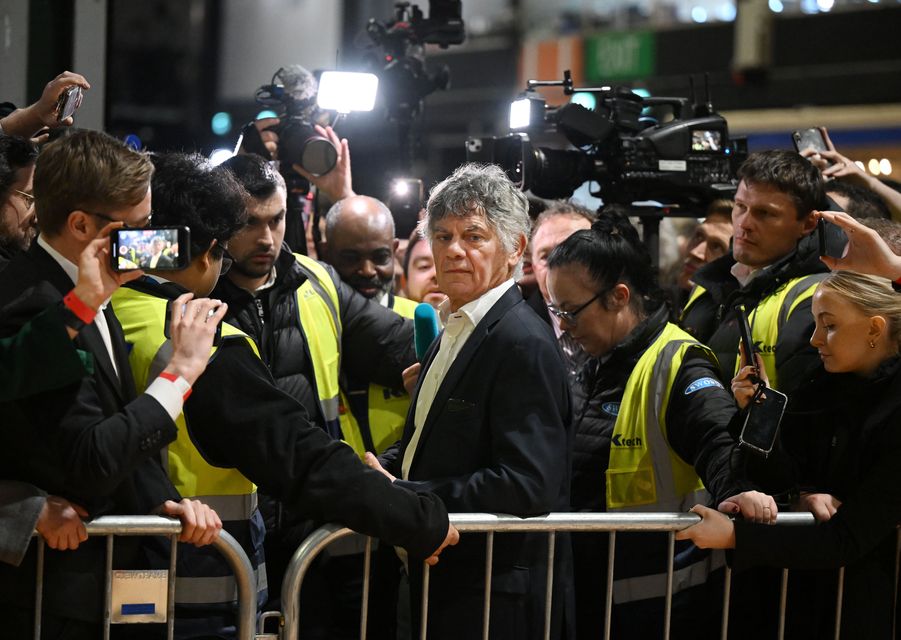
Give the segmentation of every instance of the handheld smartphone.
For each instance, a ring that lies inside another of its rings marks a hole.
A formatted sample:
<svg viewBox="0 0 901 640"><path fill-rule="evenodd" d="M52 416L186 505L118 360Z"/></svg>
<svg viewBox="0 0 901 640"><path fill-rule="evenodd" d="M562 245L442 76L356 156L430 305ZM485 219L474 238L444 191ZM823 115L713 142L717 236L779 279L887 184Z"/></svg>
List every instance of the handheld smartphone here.
<svg viewBox="0 0 901 640"><path fill-rule="evenodd" d="M744 305L740 305L735 308L738 318L740 336L744 351L747 363L756 367L756 359L753 355L759 352L759 351L753 340L748 317Z"/></svg>
<svg viewBox="0 0 901 640"><path fill-rule="evenodd" d="M170 327L172 308L174 300L168 300L165 311L164 336L167 339L171 339L171 325ZM220 321L217 325L213 341L213 346L217 346L221 343L222 325Z"/></svg>
<svg viewBox="0 0 901 640"><path fill-rule="evenodd" d="M787 401L786 395L768 387L763 387L758 400L748 406L744 424L738 440L740 445L765 458L771 453L778 435L778 431Z"/></svg>
<svg viewBox="0 0 901 640"><path fill-rule="evenodd" d="M827 256L826 231L826 220L820 216L817 221L818 250L820 256Z"/></svg>
<svg viewBox="0 0 901 640"><path fill-rule="evenodd" d="M815 127L792 132L792 138L796 149L799 153L807 149L812 149L817 153L828 150L828 146L824 136L820 128Z"/></svg>
<svg viewBox="0 0 901 640"><path fill-rule="evenodd" d="M190 264L190 230L186 227L145 227L135 229L125 228L115 229L110 236L110 255L112 266L115 271L125 271L138 269L159 271L166 270L182 270Z"/></svg>
<svg viewBox="0 0 901 640"><path fill-rule="evenodd" d="M58 99L56 107L57 121L60 122L74 115L75 111L80 107L83 97L83 92L81 86L70 86L61 93Z"/></svg>

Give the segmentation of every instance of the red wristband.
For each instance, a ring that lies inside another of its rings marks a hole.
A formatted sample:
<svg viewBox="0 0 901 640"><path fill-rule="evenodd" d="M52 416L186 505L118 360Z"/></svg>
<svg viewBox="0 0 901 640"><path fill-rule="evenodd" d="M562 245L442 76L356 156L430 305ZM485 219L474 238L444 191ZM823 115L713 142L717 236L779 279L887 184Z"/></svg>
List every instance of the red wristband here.
<svg viewBox="0 0 901 640"><path fill-rule="evenodd" d="M187 391L183 395L183 402L187 400L190 396L192 392L192 388L191 387L184 378L175 374L163 371L157 376L176 384L177 384L179 380L182 380L187 387Z"/></svg>
<svg viewBox="0 0 901 640"><path fill-rule="evenodd" d="M86 324L90 324L95 318L97 311L90 307L75 294L73 289L63 299L63 304L74 313L77 318Z"/></svg>

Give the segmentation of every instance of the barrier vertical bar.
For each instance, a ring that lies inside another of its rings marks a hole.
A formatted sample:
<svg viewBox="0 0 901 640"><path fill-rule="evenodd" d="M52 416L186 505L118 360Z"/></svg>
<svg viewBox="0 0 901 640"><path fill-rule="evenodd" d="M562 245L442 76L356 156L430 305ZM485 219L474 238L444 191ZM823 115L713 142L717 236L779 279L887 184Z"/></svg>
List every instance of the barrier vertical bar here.
<svg viewBox="0 0 901 640"><path fill-rule="evenodd" d="M552 530L548 535L548 560L546 585L545 622L545 627L544 640L550 640L550 635L552 618L553 590L555 550L556 533Z"/></svg>
<svg viewBox="0 0 901 640"><path fill-rule="evenodd" d="M175 596L177 573L177 555L178 535L174 534L170 536L170 550L169 579L167 585L167 640L173 640L174 636L175 612Z"/></svg>
<svg viewBox="0 0 901 640"><path fill-rule="evenodd" d="M426 640L427 636L428 612L428 599L430 571L430 566L425 562L423 563L422 592L421 597L422 601L421 606L421 619L420 640Z"/></svg>
<svg viewBox="0 0 901 640"><path fill-rule="evenodd" d="M43 596L43 583L45 550L45 544L42 537L38 535L36 545L36 583L35 603L34 626L34 640L40 640L41 636L42 602Z"/></svg>
<svg viewBox="0 0 901 640"><path fill-rule="evenodd" d="M835 640L839 640L841 633L840 634L842 613L843 595L845 572L845 568L841 567L838 572L838 582L837 591L836 610L835 629L834 636Z"/></svg>
<svg viewBox="0 0 901 640"><path fill-rule="evenodd" d="M778 624L778 640L784 640L786 616L787 598L788 574L789 574L788 569L783 569L782 574L780 593L779 619Z"/></svg>
<svg viewBox="0 0 901 640"><path fill-rule="evenodd" d="M673 586L674 563L675 547L675 532L671 530L668 534L668 554L666 584L665 606L664 619L664 640L669 640L671 632L671 622L672 608Z"/></svg>
<svg viewBox="0 0 901 640"><path fill-rule="evenodd" d="M360 640L366 640L368 623L368 616L369 594L371 575L371 564L372 538L367 535L364 553L364 570L363 579L360 628Z"/></svg>
<svg viewBox="0 0 901 640"><path fill-rule="evenodd" d="M604 640L609 640L611 632L613 592L615 548L616 542L616 531L610 531L608 539L608 557L607 580L605 602Z"/></svg>
<svg viewBox="0 0 901 640"><path fill-rule="evenodd" d="M730 611L731 589L731 583L732 571L730 567L726 565L724 575L724 589L723 610L721 628L721 640L727 640L728 636L729 617Z"/></svg>
<svg viewBox="0 0 901 640"><path fill-rule="evenodd" d="M110 636L111 612L111 592L114 536L112 534L107 534L106 559L105 586L105 595L103 637L104 640L109 640Z"/></svg>
<svg viewBox="0 0 901 640"><path fill-rule="evenodd" d="M901 528L899 526L897 535L896 550L895 586L894 602L895 604L893 615L893 630L892 637L897 638L897 617L899 592L898 588L899 582L899 574L901 574Z"/></svg>
<svg viewBox="0 0 901 640"><path fill-rule="evenodd" d="M485 593L483 608L483 629L482 636L483 640L489 640L491 597L493 560L494 538L494 532L491 531L486 534L486 550L485 573L484 589Z"/></svg>

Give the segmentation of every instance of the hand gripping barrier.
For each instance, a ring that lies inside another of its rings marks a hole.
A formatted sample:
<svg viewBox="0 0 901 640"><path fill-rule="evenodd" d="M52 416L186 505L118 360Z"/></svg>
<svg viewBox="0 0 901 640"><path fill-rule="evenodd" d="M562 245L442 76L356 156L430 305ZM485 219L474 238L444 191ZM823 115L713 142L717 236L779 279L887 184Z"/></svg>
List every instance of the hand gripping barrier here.
<svg viewBox="0 0 901 640"><path fill-rule="evenodd" d="M86 523L88 537L106 536L106 574L103 640L110 638L113 552L115 536L166 536L170 538L171 544L167 601L167 639L172 640L174 631L175 575L177 552L177 540L182 528L181 521L157 516L104 516ZM256 615L256 587L254 573L250 562L240 545L226 531L221 531L213 545L234 570L238 593L237 640L254 640ZM37 574L36 578L34 638L39 640L41 632L41 613L43 594L43 570L45 545L43 539L35 533L37 540Z"/></svg>
<svg viewBox="0 0 901 640"><path fill-rule="evenodd" d="M700 517L692 513L618 513L552 513L542 517L526 518L496 514L467 513L450 515L450 522L462 533L486 533L485 599L483 609L483 639L487 640L491 608L491 569L495 533L544 532L548 534L548 567L554 564L556 532L609 532L608 562L604 634L605 640L611 638L611 624L616 533L643 532L668 532L669 553L667 567L664 618L664 638L669 639L673 591L675 532L700 522ZM282 588L282 617L281 640L298 640L300 615L299 606L300 589L305 576L317 555L333 542L354 533L349 529L331 523L318 529L308 536L296 551L287 569ZM360 640L366 640L371 550L371 537L365 546L360 632ZM424 564L423 573L421 626L419 632L421 640L426 640L428 605L429 566ZM721 638L726 639L728 635L731 569L726 567L721 626ZM779 640L784 638L787 601L788 569L782 571L778 632ZM776 526L814 525L813 514L806 513L779 513ZM546 586L544 639L548 640L550 636L553 571L549 571ZM839 569L835 630L835 638L839 638L842 606L844 569ZM899 569L898 559L901 555L901 532L899 532L895 567L896 583Z"/></svg>

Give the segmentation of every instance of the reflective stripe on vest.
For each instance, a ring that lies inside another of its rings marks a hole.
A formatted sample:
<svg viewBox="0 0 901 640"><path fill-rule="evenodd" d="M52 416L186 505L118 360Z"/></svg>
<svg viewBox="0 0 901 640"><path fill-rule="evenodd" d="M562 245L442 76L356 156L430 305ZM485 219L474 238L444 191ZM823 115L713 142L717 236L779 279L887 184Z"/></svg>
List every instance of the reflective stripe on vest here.
<svg viewBox="0 0 901 640"><path fill-rule="evenodd" d="M298 320L309 350L313 368L315 388L328 433L337 439L340 435L339 416L339 378L342 329L340 319L337 289L327 270L315 260L299 254L294 254L297 264L308 279L297 290L297 300Z"/></svg>
<svg viewBox="0 0 901 640"><path fill-rule="evenodd" d="M411 399L407 393L399 393L377 384L371 384L368 388L368 420L370 434L376 455L380 453L400 439L402 435ZM366 443L358 421L350 409L351 405L344 396L343 403L345 410L340 416L342 437L361 457L366 452ZM417 303L407 299L394 296L392 310L402 317L413 319Z"/></svg>
<svg viewBox="0 0 901 640"><path fill-rule="evenodd" d="M685 317L689 310L700 297L707 293L707 290L703 287L699 285L694 285L687 300L680 313L679 320L680 324L685 318Z"/></svg>
<svg viewBox="0 0 901 640"><path fill-rule="evenodd" d="M751 326L752 339L758 347L771 388L780 389L776 366L776 347L780 331L795 309L800 303L812 297L817 287L827 274L821 273L789 280L772 294L763 299L749 314L749 322ZM735 372L737 374L740 365L740 354L736 359Z"/></svg>
<svg viewBox="0 0 901 640"><path fill-rule="evenodd" d="M667 323L666 327L640 358L628 379L615 424L606 479L607 511L681 512L698 503L707 504L710 498L693 467L682 460L670 447L667 440L666 413L673 384L688 349L692 347L712 352L674 324ZM657 597L665 594L665 573L614 579L614 602L621 603ZM707 556L685 567L678 567L674 575L673 593L706 582L709 573L723 562L721 554ZM614 566L622 566L622 559L618 558Z"/></svg>
<svg viewBox="0 0 901 640"><path fill-rule="evenodd" d="M256 486L236 469L212 466L203 457L192 441L183 412L175 420L178 430L177 438L161 452L163 465L176 490L184 497L200 500L208 504L217 512L224 525L244 546L253 563L258 541L248 539L247 524L257 510ZM171 341L164 337L166 299L123 286L114 295L112 301L116 315L122 326L126 341L132 345L129 360L138 393L144 391L165 367L172 353ZM236 586L232 575L217 577L179 577L177 581L176 601L180 603L218 603L233 602ZM259 354L255 344L247 335L227 323L222 323L222 340L245 340L258 358ZM265 578L257 587L265 590ZM211 359L215 356L218 346L211 350ZM192 567L203 573L203 567ZM258 572L264 573L264 567L259 567ZM232 594L221 600L222 594Z"/></svg>
<svg viewBox="0 0 901 640"><path fill-rule="evenodd" d="M660 335L648 348L638 361L628 379L614 428L606 477L606 503L608 511L682 511L699 502L706 503L708 497L702 483L692 466L683 461L670 447L667 441L665 418L671 389L687 350L693 347L712 352L674 324L668 322Z"/></svg>

